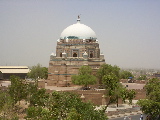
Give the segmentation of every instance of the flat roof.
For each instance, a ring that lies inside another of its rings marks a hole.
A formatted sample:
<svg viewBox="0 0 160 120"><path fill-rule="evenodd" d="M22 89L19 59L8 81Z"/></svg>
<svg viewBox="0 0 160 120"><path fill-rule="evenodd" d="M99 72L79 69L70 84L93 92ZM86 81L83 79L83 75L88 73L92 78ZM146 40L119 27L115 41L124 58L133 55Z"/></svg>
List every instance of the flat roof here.
<svg viewBox="0 0 160 120"><path fill-rule="evenodd" d="M0 66L0 71L3 73L27 73L31 70L26 66Z"/></svg>
<svg viewBox="0 0 160 120"><path fill-rule="evenodd" d="M23 68L21 69L25 68L29 68L26 66L0 66L0 69L6 68L10 69L15 68L19 69L17 68Z"/></svg>

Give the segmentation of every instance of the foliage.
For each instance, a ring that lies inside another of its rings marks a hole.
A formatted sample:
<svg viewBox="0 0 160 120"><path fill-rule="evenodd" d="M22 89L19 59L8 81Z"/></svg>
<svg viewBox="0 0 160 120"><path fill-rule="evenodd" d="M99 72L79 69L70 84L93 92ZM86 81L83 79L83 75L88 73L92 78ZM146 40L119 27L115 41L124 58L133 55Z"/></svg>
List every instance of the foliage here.
<svg viewBox="0 0 160 120"><path fill-rule="evenodd" d="M120 89L120 95L122 99L122 102L125 103L126 98L127 100L128 94L128 90L127 89L123 87L123 88Z"/></svg>
<svg viewBox="0 0 160 120"><path fill-rule="evenodd" d="M160 116L160 102L156 102L152 100L144 99L142 99L138 101L137 104L141 106L141 109L144 113L150 115L148 116L152 116L153 120L156 120L153 118L156 118L159 114Z"/></svg>
<svg viewBox="0 0 160 120"><path fill-rule="evenodd" d="M133 90L127 90L127 99L129 100L129 104L133 104L132 103L133 98L135 98L136 92Z"/></svg>
<svg viewBox="0 0 160 120"><path fill-rule="evenodd" d="M146 85L145 84L146 94L148 99L145 99L139 100L137 104L139 104L140 105L142 110L144 113L149 115L153 117L153 119L157 117L156 116L160 115L160 92L159 87L160 89L160 80L156 78L152 78L154 79L150 79Z"/></svg>
<svg viewBox="0 0 160 120"><path fill-rule="evenodd" d="M118 101L118 97L119 97L117 93L118 90L119 92L118 88L119 90L119 72L120 68L118 66L114 66L107 64L103 64L97 72L97 76L99 80L99 83L102 83L107 92L106 95L107 96L109 97L109 101L107 105L107 106L111 103L117 101Z"/></svg>
<svg viewBox="0 0 160 120"><path fill-rule="evenodd" d="M117 103L117 107L118 105L118 98L122 98L122 99L124 103L127 98L130 102L131 105L132 101L132 100L135 96L135 91L131 90L127 90L127 89L123 87L123 85L119 82L120 76L119 74L120 68L116 66L106 65L108 64L103 64L100 68L97 73L97 75L99 78L100 81L102 78L102 83L104 87L106 90L106 97L110 98L109 99L109 100L105 108L106 109L109 104L112 103Z"/></svg>
<svg viewBox="0 0 160 120"><path fill-rule="evenodd" d="M147 76L146 75L142 75L137 78L139 80L146 80L147 78Z"/></svg>
<svg viewBox="0 0 160 120"><path fill-rule="evenodd" d="M15 103L16 103L21 100L24 99L28 98L27 97L27 92L26 87L27 89L27 84L25 84L25 80L23 80L16 76L12 76L10 77L11 85L9 87L9 93L14 102Z"/></svg>
<svg viewBox="0 0 160 120"><path fill-rule="evenodd" d="M106 107L104 108L106 109L110 103L118 102L118 96L119 98L117 91L120 91L118 90L119 88L118 83L119 79L118 78L115 74L111 73L107 75L104 75L102 80L104 81L102 81L104 86L106 90L106 95L109 99L109 100ZM118 103L117 104L118 106Z"/></svg>
<svg viewBox="0 0 160 120"><path fill-rule="evenodd" d="M94 76L90 75L81 75L77 76L79 75L74 75L72 78L72 82L77 85L85 85L83 86L88 87L88 85L91 85L96 83L96 78Z"/></svg>
<svg viewBox="0 0 160 120"><path fill-rule="evenodd" d="M109 97L110 96L113 95L115 90L118 86L119 79L118 78L115 74L111 73L107 75L104 75L103 78L103 83L105 87L105 88L108 92Z"/></svg>
<svg viewBox="0 0 160 120"><path fill-rule="evenodd" d="M110 75L105 75L103 78L103 83L107 92L106 91L106 96L110 97L109 98L109 101L107 105L109 105L111 103L117 103L117 108L118 106L118 98L122 98L122 100L124 103L126 99L128 99L131 105L132 101L132 100L135 96L135 91L133 90L128 90L125 88L123 86L120 82L119 84L119 79L113 74L108 74Z"/></svg>
<svg viewBox="0 0 160 120"><path fill-rule="evenodd" d="M47 79L48 75L48 69L45 67L43 67L39 64L36 65L38 66L34 66L30 69L32 70L27 74L28 77L36 80L36 79L40 78L44 79L42 78Z"/></svg>
<svg viewBox="0 0 160 120"><path fill-rule="evenodd" d="M67 119L68 120L80 120L80 114L78 114L75 108L72 108L68 114Z"/></svg>
<svg viewBox="0 0 160 120"><path fill-rule="evenodd" d="M81 75L85 75L87 74L91 75L92 74L92 70L90 66L83 66L79 69L79 73L77 74Z"/></svg>
<svg viewBox="0 0 160 120"><path fill-rule="evenodd" d="M78 95L68 92L53 92L50 96L46 102L46 106L44 107L39 106L35 107L32 106L27 109L27 114L26 118L28 119L35 120L37 119L42 120L51 120L49 119L58 120L92 120L106 120L106 116L105 116L103 111L99 110L95 110L95 107L90 103L86 103L82 102Z"/></svg>
<svg viewBox="0 0 160 120"><path fill-rule="evenodd" d="M159 92L160 84L160 80L156 78L153 78L152 80L151 78L145 86L146 91L146 95L151 99L156 100L158 100L160 103L160 99L158 99L156 99L159 97L159 96L154 95L156 96L154 97L158 97L157 98L155 99L154 99L153 99L153 95L152 97L149 96L156 92Z"/></svg>
<svg viewBox="0 0 160 120"><path fill-rule="evenodd" d="M37 84L33 83L29 83L15 76L11 76L11 85L9 88L9 92L5 93L1 92L0 95L3 99L0 99L1 106L0 107L0 114L5 113L4 115L5 117L7 112L8 116L10 115L11 116L6 118L17 120L19 119L16 115L20 109L19 110L15 108L18 101L24 100L28 100L30 104L26 110L26 115L25 119L28 120L79 120L106 120L107 118L104 111L100 110L95 110L95 106L93 104L89 103L85 103L80 99L79 95L73 93L67 92L54 92L51 94L46 93L46 89L37 89ZM16 114L11 114L11 113L15 113ZM4 119L4 117L1 118ZM22 92L21 94L19 93Z"/></svg>
<svg viewBox="0 0 160 120"><path fill-rule="evenodd" d="M18 118L15 112L14 111L13 100L10 96L7 91L1 91L0 89L0 120L3 119L8 120L9 119L18 120Z"/></svg>
<svg viewBox="0 0 160 120"><path fill-rule="evenodd" d="M33 97L35 93L37 93L38 90L37 81L31 81L33 82L29 81L26 83L26 85L27 97L28 98L24 99L30 103L32 95Z"/></svg>
<svg viewBox="0 0 160 120"><path fill-rule="evenodd" d="M120 79L128 79L130 77L134 78L132 77L134 77L131 72L122 70L120 73Z"/></svg>
<svg viewBox="0 0 160 120"><path fill-rule="evenodd" d="M136 94L135 90L130 90L123 87L122 86L119 90L120 95L120 99L121 97L124 104L125 102L125 100L128 99L129 100L129 104L132 104L133 97L134 99Z"/></svg>
<svg viewBox="0 0 160 120"><path fill-rule="evenodd" d="M120 68L118 66L114 65L114 66L108 64L105 64L101 65L101 66L97 72L97 76L99 80L99 84L102 84L102 80L104 75L114 74L118 79L119 77L119 72Z"/></svg>
<svg viewBox="0 0 160 120"><path fill-rule="evenodd" d="M0 99L1 97L0 102L0 111L4 108L6 103L8 104L8 108L12 107L12 106L13 101L7 92L1 91L0 92Z"/></svg>
<svg viewBox="0 0 160 120"><path fill-rule="evenodd" d="M55 119L55 117L50 116L51 112L47 109L46 109L41 106L37 106L37 107L32 106L28 108L27 111L27 116L25 117L26 119L37 120L46 120Z"/></svg>
<svg viewBox="0 0 160 120"><path fill-rule="evenodd" d="M96 83L96 77L92 75L92 70L90 66L82 66L79 70L79 71L78 75L73 75L72 78L72 83L78 85L85 85L83 86L88 87L88 85L91 85Z"/></svg>
<svg viewBox="0 0 160 120"><path fill-rule="evenodd" d="M38 90L33 93L32 94L30 97L30 104L36 106L44 106L44 108L47 100L48 100L49 96L49 94L47 94L45 89L36 89Z"/></svg>
<svg viewBox="0 0 160 120"><path fill-rule="evenodd" d="M20 105L20 101L23 100L30 101L30 97L37 91L37 85L32 83L28 83L27 81L23 80L16 76L11 76L10 78L11 84L8 89L9 90L0 95L0 103L1 105L0 110L1 108L2 112L7 113L7 116L11 115L13 117L9 117L15 120L17 119L18 120L17 115L20 109L19 110L19 106L16 105L19 101L19 105Z"/></svg>

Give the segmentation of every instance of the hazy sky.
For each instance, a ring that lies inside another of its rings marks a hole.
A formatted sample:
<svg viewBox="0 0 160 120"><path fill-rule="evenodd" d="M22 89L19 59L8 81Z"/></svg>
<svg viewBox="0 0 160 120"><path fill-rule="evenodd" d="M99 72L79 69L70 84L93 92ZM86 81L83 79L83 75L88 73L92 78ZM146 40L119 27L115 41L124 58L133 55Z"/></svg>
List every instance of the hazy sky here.
<svg viewBox="0 0 160 120"><path fill-rule="evenodd" d="M160 0L0 0L0 66L5 65L22 65L31 66L35 65L39 63L43 66L48 67L49 59L51 53L56 51L56 43L59 38L62 31L71 24L75 24L77 19L77 15L81 14L81 23L82 23L92 28L95 32L99 41L101 50L105 55L106 63L114 65L117 65L122 68L160 68Z"/></svg>

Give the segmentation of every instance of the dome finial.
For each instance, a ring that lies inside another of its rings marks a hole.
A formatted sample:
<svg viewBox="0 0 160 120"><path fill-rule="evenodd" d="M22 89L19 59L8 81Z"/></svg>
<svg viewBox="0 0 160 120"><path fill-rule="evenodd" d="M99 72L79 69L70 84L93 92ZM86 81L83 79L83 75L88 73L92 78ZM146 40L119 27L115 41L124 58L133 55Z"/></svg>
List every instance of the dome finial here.
<svg viewBox="0 0 160 120"><path fill-rule="evenodd" d="M80 22L80 15L82 14L78 15L78 17L77 21Z"/></svg>

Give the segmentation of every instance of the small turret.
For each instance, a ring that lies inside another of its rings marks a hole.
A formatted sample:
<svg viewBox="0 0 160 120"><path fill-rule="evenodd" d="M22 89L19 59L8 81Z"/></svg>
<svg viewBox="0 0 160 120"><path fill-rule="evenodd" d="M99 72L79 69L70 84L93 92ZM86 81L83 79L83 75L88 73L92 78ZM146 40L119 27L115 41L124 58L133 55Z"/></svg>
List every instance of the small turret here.
<svg viewBox="0 0 160 120"><path fill-rule="evenodd" d="M62 54L62 58L66 58L67 56L66 51L65 53L65 49L64 52Z"/></svg>
<svg viewBox="0 0 160 120"><path fill-rule="evenodd" d="M83 58L86 59L88 58L88 53L87 55L86 50L83 55Z"/></svg>
<svg viewBox="0 0 160 120"><path fill-rule="evenodd" d="M66 42L68 42L68 38L66 38Z"/></svg>
<svg viewBox="0 0 160 120"><path fill-rule="evenodd" d="M100 59L104 59L104 54L102 52L100 55Z"/></svg>
<svg viewBox="0 0 160 120"><path fill-rule="evenodd" d="M53 60L56 56L57 55L52 52L50 56L50 60Z"/></svg>

